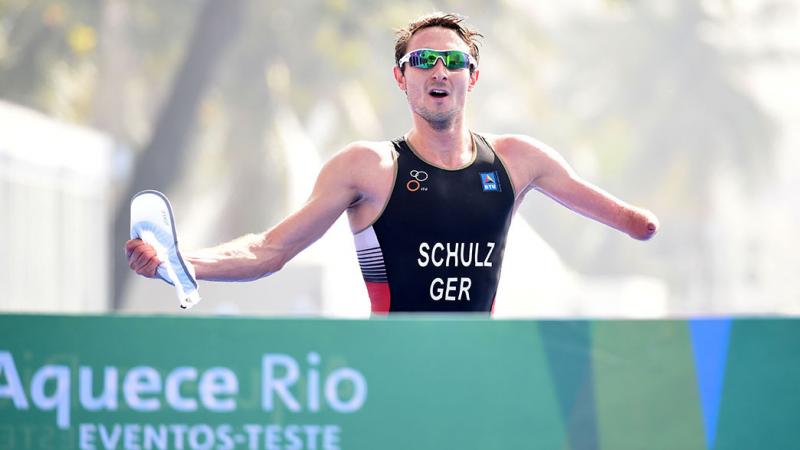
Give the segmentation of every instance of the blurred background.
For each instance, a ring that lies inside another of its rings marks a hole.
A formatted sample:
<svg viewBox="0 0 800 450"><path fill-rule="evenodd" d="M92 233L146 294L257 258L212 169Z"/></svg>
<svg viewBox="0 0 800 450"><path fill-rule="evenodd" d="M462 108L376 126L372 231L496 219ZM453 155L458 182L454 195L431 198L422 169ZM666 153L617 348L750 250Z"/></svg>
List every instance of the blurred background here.
<svg viewBox="0 0 800 450"><path fill-rule="evenodd" d="M0 0L0 236L0 312L178 312L174 289L161 282L134 276L128 269L122 248L128 234L130 197L140 189L160 189L171 198L183 251L215 244L270 227L304 203L321 163L352 140L387 140L405 133L411 124L406 101L392 79L394 30L419 15L438 10L459 12L486 37L481 48L481 78L469 101L469 123L475 131L529 134L557 149L583 177L629 202L653 210L663 226L656 238L644 243L578 216L536 192L529 194L511 228L496 311L498 317L674 317L800 314L800 288L792 280L800 268L800 208L796 197L800 189L800 88L800 2L793 0L644 0L567 0L555 3L512 0L406 1L326 0L302 2L227 0L124 1L119 0ZM331 231L277 274L253 283L200 283L204 301L190 314L311 315L366 318L370 308L346 220L340 220Z"/></svg>

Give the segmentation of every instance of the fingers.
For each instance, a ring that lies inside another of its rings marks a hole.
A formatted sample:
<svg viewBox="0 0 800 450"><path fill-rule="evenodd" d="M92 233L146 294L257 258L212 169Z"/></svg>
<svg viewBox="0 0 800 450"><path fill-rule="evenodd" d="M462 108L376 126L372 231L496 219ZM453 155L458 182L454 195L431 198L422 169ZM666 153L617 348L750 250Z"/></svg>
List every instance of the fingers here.
<svg viewBox="0 0 800 450"><path fill-rule="evenodd" d="M154 248L140 239L134 239L126 242L125 248L128 259L129 267L138 274L147 277L154 277L157 269L160 263Z"/></svg>
<svg viewBox="0 0 800 450"><path fill-rule="evenodd" d="M138 239L132 239L127 241L125 245L125 248L127 257L130 257L134 249L144 243L142 240L137 238Z"/></svg>
<svg viewBox="0 0 800 450"><path fill-rule="evenodd" d="M160 263L159 258L153 258L142 268L141 272L144 276L151 277L155 277L157 269Z"/></svg>
<svg viewBox="0 0 800 450"><path fill-rule="evenodd" d="M140 268L146 265L152 257L154 257L156 253L154 249L149 246L145 247L141 246L136 249L129 259L135 266Z"/></svg>

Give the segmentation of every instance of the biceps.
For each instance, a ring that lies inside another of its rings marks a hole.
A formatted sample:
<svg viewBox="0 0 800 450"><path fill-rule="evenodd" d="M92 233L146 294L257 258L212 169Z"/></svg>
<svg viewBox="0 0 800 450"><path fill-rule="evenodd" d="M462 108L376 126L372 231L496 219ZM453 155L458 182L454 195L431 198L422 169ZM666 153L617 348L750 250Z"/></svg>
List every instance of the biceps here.
<svg viewBox="0 0 800 450"><path fill-rule="evenodd" d="M320 192L315 191L301 209L289 216L268 233L268 240L284 249L290 258L320 238L347 208L352 201L352 197L345 192L330 192L324 190Z"/></svg>
<svg viewBox="0 0 800 450"><path fill-rule="evenodd" d="M334 157L325 164L319 174L310 197L300 209L288 217L266 234L266 246L279 251L284 258L288 260L322 236L345 210L358 198L359 189L354 181L351 171L353 160L345 152Z"/></svg>

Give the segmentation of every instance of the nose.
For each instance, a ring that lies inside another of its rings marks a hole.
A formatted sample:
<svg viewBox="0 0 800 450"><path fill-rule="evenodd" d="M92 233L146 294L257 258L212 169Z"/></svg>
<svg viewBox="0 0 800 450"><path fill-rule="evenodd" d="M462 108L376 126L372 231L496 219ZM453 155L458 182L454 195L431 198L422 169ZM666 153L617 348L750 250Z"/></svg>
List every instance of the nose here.
<svg viewBox="0 0 800 450"><path fill-rule="evenodd" d="M431 75L433 79L438 80L446 80L448 76L449 71L446 67L442 58L438 58L433 68L429 69L432 71Z"/></svg>

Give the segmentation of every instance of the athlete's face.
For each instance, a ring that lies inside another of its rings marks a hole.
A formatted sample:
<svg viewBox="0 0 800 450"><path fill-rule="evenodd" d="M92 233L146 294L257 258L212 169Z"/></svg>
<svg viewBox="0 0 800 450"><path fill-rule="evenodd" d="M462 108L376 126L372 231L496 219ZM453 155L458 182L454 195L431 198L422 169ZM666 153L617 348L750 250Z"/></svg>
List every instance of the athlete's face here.
<svg viewBox="0 0 800 450"><path fill-rule="evenodd" d="M440 58L433 68L427 69L418 68L405 64L403 72L395 66L394 73L398 86L406 93L412 113L427 121L435 129L447 129L457 116L463 113L467 92L471 91L478 79L479 71L466 69L448 70ZM439 50L459 50L469 53L469 48L455 31L440 27L429 27L416 32L409 41L406 52L424 48Z"/></svg>

